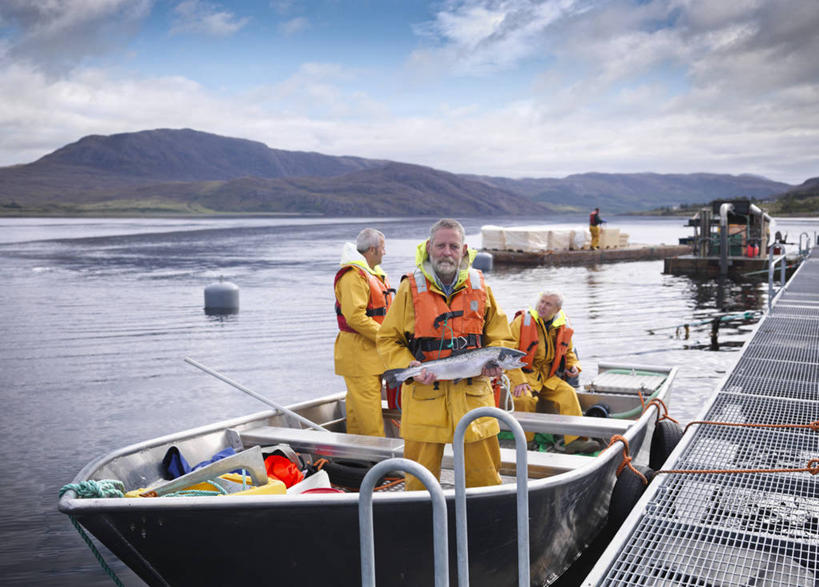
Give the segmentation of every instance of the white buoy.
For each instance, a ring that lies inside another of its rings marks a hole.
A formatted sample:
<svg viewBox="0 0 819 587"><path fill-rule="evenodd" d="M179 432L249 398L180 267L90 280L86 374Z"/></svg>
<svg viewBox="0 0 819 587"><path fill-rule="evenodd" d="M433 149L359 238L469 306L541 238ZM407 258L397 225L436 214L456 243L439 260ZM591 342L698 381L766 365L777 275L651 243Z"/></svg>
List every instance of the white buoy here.
<svg viewBox="0 0 819 587"><path fill-rule="evenodd" d="M231 314L238 313L239 309L239 287L233 283L225 281L221 275L219 281L208 286L204 290L205 314Z"/></svg>
<svg viewBox="0 0 819 587"><path fill-rule="evenodd" d="M491 272L493 267L493 257L491 253L484 252L480 252L476 254L476 255L471 266L484 272Z"/></svg>

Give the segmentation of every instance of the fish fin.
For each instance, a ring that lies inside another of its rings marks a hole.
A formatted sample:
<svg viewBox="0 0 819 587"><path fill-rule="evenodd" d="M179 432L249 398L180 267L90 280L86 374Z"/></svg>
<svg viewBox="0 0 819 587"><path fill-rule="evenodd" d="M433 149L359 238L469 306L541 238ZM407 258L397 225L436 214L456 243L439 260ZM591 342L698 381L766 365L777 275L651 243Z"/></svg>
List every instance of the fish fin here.
<svg viewBox="0 0 819 587"><path fill-rule="evenodd" d="M389 387L396 388L404 380L399 378L401 373L405 369L391 369L386 371L382 375L386 382Z"/></svg>

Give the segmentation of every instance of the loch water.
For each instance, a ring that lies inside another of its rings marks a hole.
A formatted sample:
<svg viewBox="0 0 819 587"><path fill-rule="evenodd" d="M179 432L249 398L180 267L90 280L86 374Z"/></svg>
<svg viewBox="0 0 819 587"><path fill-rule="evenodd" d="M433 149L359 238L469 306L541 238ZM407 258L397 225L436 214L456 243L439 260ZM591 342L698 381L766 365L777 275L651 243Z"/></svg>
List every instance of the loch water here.
<svg viewBox="0 0 819 587"><path fill-rule="evenodd" d="M343 390L343 381L333 374L332 351L336 328L331 284L343 244L368 225L382 230L388 238L383 266L394 282L413 267L415 249L436 218L351 218L283 217L204 219L0 219L0 400L2 483L0 487L0 576L4 585L107 585L111 583L66 517L57 511L58 490L90 461L120 447L154 437L265 409L263 404L183 362L187 355L277 402L287 404ZM662 274L662 259L575 267L496 267L486 278L507 315L533 304L540 290L561 289L587 382L595 373L598 360L679 366L680 372L672 391L671 414L683 422L694 418L736 359L739 348L755 324L734 322L720 328L718 349L712 348L709 324L690 327L688 339L678 325L704 320L720 312L760 311L767 305L767 283L702 280ZM690 233L683 218L608 217L609 225L629 234L631 243L672 244ZM203 310L203 289L223 276L240 287L240 312L231 316L207 316ZM480 227L485 224L518 225L534 223L520 218L465 218L468 244L480 247ZM819 220L780 220L777 228L796 239L803 230L815 241ZM103 548L102 553L126 585L140 585L141 581ZM584 217L548 218L548 224L583 225Z"/></svg>

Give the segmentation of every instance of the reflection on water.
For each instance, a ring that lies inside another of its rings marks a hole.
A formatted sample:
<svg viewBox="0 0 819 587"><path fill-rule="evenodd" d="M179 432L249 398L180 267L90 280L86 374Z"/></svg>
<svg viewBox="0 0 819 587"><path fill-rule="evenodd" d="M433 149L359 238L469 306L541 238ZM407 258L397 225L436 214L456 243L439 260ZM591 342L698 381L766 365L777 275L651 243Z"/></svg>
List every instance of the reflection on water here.
<svg viewBox="0 0 819 587"><path fill-rule="evenodd" d="M182 362L185 356L191 357L281 404L286 404L342 390L342 380L333 374L332 349L337 328L333 308L332 280L343 243L368 224L381 229L388 236L383 267L395 282L413 267L415 249L435 219L290 219L74 221L0 220L0 321L0 390L4 404L0 422L6 440L0 447L6 478L0 489L4 507L0 513L0 572L6 585L105 585L109 582L64 516L56 511L57 491L89 461L116 448L175 431L265 409L264 405ZM719 352L712 353L709 326L691 328L689 339L676 338L674 330L650 330L704 319L719 313L763 309L767 301L766 285L707 281L662 274L662 261L644 261L584 267L498 268L486 278L508 317L532 304L542 289L561 289L583 367L582 382L594 376L598 360L677 365L681 369L671 402L672 416L692 420L735 359L737 349L754 324L728 323L719 327ZM630 235L631 242L672 243L688 233L680 219L612 218L608 221ZM204 311L203 289L222 276L240 287L240 312L230 316L207 316ZM466 219L467 241L479 247L479 232L486 219ZM113 566L129 586L141 583L116 560ZM491 219L494 224L524 224L520 219Z"/></svg>

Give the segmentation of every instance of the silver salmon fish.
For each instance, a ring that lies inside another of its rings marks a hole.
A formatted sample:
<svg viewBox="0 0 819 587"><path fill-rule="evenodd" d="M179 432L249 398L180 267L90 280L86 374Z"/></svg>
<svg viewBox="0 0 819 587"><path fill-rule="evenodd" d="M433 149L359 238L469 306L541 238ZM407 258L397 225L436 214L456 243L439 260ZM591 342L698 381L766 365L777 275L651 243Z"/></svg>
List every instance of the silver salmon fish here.
<svg viewBox="0 0 819 587"><path fill-rule="evenodd" d="M425 369L429 372L435 374L437 380L458 380L479 376L484 367L500 367L505 370L518 368L526 365L520 359L526 355L520 350L502 347L487 347L466 351L446 358L424 362L421 365L402 369L395 369L387 370L383 375L389 387L397 387L399 383L418 375Z"/></svg>

